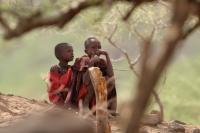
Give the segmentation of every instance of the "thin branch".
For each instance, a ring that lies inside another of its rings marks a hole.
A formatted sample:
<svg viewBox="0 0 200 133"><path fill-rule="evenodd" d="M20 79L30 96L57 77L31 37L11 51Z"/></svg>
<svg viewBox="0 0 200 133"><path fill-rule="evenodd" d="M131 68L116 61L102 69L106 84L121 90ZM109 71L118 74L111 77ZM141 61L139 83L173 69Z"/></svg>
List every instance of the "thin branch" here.
<svg viewBox="0 0 200 133"><path fill-rule="evenodd" d="M134 36L134 32L141 40L145 40L145 39L134 27L134 30L130 30L131 28L129 21L126 21L125 23L127 27L127 29L129 29L133 37ZM140 47L142 46L137 45L139 46L140 50L140 52L133 62L130 62L132 63L128 65L133 66L134 66L139 62L141 55L141 48ZM123 16L123 15L118 6L117 9L119 13L121 16L122 18ZM114 29L113 33L117 32L115 30ZM112 35L110 38L112 39ZM136 72L135 70L134 74ZM137 73L136 75L138 75Z"/></svg>
<svg viewBox="0 0 200 133"><path fill-rule="evenodd" d="M131 26L130 22L128 21L126 21L125 24L128 30L129 28L130 32L133 37L135 33L137 36L137 37L141 38L139 39L141 40L145 40L145 39L135 28L132 30L131 31L130 29L132 29ZM121 17L123 17L123 15L118 6L117 9ZM134 31L134 32L133 33L133 31Z"/></svg>
<svg viewBox="0 0 200 133"><path fill-rule="evenodd" d="M137 31L138 30L134 28L134 33L136 33L136 34L142 41L146 40L145 37L144 37Z"/></svg>
<svg viewBox="0 0 200 133"><path fill-rule="evenodd" d="M186 31L182 37L183 41L185 39L197 29L200 27L200 21L198 19L198 21L193 27Z"/></svg>
<svg viewBox="0 0 200 133"><path fill-rule="evenodd" d="M156 0L132 0L132 6L129 10L129 12L128 10L126 14L123 18L123 20L126 21L130 18L131 15L137 7L138 7L142 4L146 2L152 2Z"/></svg>
<svg viewBox="0 0 200 133"><path fill-rule="evenodd" d="M116 25L113 31L109 37L107 37L107 39L111 45L118 49L126 58L126 60L127 60L130 67L130 68L134 74L135 74L137 78L140 78L140 76L136 70L135 70L134 66L139 62L142 55L143 51L140 50L140 54L136 57L134 61L132 62L130 57L129 57L128 53L115 44L112 40L112 38L117 29L117 27ZM163 105L159 97L159 96L155 90L154 89L152 93L155 99L155 100L159 107L161 115L161 122L164 118L164 112ZM155 32L155 27L151 33L149 41L152 42L153 37ZM144 37L138 33L138 35L140 35L143 40L143 41L146 45L145 41L146 43L146 39L144 39ZM147 44L149 44L148 42Z"/></svg>
<svg viewBox="0 0 200 133"><path fill-rule="evenodd" d="M136 4L138 5L132 5L132 6L123 18L124 21L127 21L130 17L132 13L136 8L137 7L141 4Z"/></svg>
<svg viewBox="0 0 200 133"><path fill-rule="evenodd" d="M158 0L158 3L169 9L171 8L169 4L167 4L168 3L162 0ZM168 2L169 3L169 2Z"/></svg>
<svg viewBox="0 0 200 133"><path fill-rule="evenodd" d="M138 54L134 61L130 64L133 66L136 66L134 65L138 64L139 60L140 62L141 54Z"/></svg>
<svg viewBox="0 0 200 133"><path fill-rule="evenodd" d="M130 68L134 74L138 76L138 74L135 70L133 65L132 64L131 58L129 57L128 53L117 45L115 43L112 39L113 36L117 29L117 27L116 25L113 31L109 37L105 37L111 45L118 49L125 57L128 62Z"/></svg>

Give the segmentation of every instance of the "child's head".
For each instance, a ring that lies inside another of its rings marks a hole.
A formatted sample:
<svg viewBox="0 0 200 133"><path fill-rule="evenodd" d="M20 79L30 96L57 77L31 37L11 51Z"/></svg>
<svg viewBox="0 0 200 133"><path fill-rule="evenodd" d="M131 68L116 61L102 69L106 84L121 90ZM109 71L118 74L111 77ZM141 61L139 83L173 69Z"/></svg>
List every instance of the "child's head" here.
<svg viewBox="0 0 200 133"><path fill-rule="evenodd" d="M97 38L93 37L89 37L85 42L84 44L85 46L85 53L89 55L89 56L97 54L97 53L99 50L100 48L101 50L101 44L99 40Z"/></svg>
<svg viewBox="0 0 200 133"><path fill-rule="evenodd" d="M67 43L60 43L56 45L55 48L55 54L56 58L60 61L68 61L66 62L72 61L74 57L73 53L73 49L72 46Z"/></svg>

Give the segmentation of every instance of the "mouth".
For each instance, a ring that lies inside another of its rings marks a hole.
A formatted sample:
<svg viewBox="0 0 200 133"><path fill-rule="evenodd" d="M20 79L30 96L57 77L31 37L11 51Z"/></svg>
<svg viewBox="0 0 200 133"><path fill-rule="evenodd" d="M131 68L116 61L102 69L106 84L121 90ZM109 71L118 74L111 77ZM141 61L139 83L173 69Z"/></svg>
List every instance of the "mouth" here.
<svg viewBox="0 0 200 133"><path fill-rule="evenodd" d="M69 57L65 60L72 61L74 58L74 56L70 56L72 57Z"/></svg>

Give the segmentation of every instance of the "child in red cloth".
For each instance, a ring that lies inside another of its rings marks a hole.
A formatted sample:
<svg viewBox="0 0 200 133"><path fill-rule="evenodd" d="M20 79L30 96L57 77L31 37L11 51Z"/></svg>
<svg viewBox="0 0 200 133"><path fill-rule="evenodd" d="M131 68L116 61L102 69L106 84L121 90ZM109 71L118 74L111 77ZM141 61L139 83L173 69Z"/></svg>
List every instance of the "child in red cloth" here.
<svg viewBox="0 0 200 133"><path fill-rule="evenodd" d="M85 42L85 53L87 54L79 58L77 58L73 66L74 76L73 84L72 86L73 90L72 97L72 102L77 104L81 99L83 102L84 107L88 108L86 107L92 108L95 104L95 96L94 91L88 72L88 68L93 66L95 67L99 67L103 75L107 81L108 96L107 98L109 102L108 103L108 109L114 114L116 113L117 103L117 97L115 85L114 80L110 82L108 82L109 79L113 79L114 74L112 64L110 60L110 58L107 52L101 50L101 44L99 40L94 37L89 37ZM106 60L102 58L100 58L101 55L105 56Z"/></svg>
<svg viewBox="0 0 200 133"><path fill-rule="evenodd" d="M70 65L68 65L68 62L72 61L74 57L73 54L73 50L72 46L67 43L60 43L55 46L55 55L58 60L59 60L59 64L57 65L52 66L50 70L49 77L50 84L48 86L48 94L50 102L51 102L58 105L64 105L64 103L68 94L69 94L68 92L71 84L72 76L73 73Z"/></svg>

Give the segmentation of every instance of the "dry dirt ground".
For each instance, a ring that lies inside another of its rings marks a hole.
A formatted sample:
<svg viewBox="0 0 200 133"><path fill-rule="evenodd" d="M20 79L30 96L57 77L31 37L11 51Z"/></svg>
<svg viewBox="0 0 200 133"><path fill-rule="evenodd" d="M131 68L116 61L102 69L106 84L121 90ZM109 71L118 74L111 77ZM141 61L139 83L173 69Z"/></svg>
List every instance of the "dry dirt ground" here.
<svg viewBox="0 0 200 133"><path fill-rule="evenodd" d="M11 95L10 94L6 95L4 94L0 94L0 127L4 127L12 124L16 122L24 119L34 112L38 112L43 110L47 108L49 105L47 102L43 101L37 101L33 99L28 99L23 97Z"/></svg>
<svg viewBox="0 0 200 133"><path fill-rule="evenodd" d="M28 99L23 97L11 95L0 94L0 133L5 133L1 131L1 129L10 128L10 126L15 125L18 123L27 119L34 113L38 113L45 112L51 109L53 107L48 102L44 101L39 101L32 99ZM177 132L182 133L180 132L191 133L200 133L200 126L195 126L189 125L175 121L171 122L159 124L155 126L142 126L140 130L143 133L170 133ZM123 132L121 128L119 123L119 119L116 119L118 118L110 120L110 121L112 132L113 133L121 133Z"/></svg>

